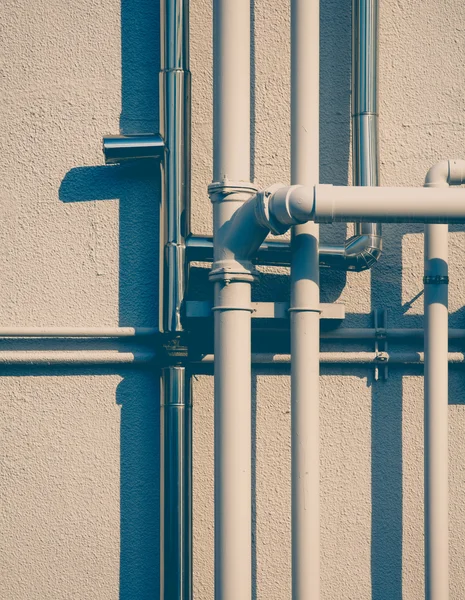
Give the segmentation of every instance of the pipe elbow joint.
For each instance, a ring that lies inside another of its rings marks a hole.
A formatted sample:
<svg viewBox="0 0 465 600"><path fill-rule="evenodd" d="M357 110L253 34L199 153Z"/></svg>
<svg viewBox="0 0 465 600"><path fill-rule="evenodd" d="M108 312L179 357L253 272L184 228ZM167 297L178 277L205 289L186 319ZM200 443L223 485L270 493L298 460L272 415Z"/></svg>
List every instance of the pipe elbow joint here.
<svg viewBox="0 0 465 600"><path fill-rule="evenodd" d="M465 181L465 160L455 159L457 160L442 160L431 167L428 172L425 179L425 187L446 187L450 185L462 185Z"/></svg>
<svg viewBox="0 0 465 600"><path fill-rule="evenodd" d="M360 235L349 238L346 242L344 250L347 266L347 270L354 272L361 272L372 268L378 261L382 254L382 237L373 235Z"/></svg>

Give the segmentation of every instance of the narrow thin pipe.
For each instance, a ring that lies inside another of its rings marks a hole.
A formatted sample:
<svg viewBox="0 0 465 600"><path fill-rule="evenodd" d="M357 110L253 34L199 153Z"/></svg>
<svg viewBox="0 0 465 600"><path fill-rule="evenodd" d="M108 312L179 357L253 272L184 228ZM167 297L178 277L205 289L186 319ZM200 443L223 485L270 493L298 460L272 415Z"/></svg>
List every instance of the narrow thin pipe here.
<svg viewBox="0 0 465 600"><path fill-rule="evenodd" d="M90 350L72 351L11 351L0 351L0 366L5 365L92 365L115 364L124 364L147 363L154 360L156 356L154 352L149 351L145 352L140 351L126 352L121 352L110 350L102 350L94 351Z"/></svg>
<svg viewBox="0 0 465 600"><path fill-rule="evenodd" d="M251 473L251 282L219 275L214 284L215 367L215 596L216 600L250 600L252 592ZM214 0L214 149L213 180L215 184L250 181L250 0ZM235 212L243 204L226 196L213 203L215 261L221 260L221 236Z"/></svg>
<svg viewBox="0 0 465 600"><path fill-rule="evenodd" d="M320 352L320 364L378 365L387 364L417 365L421 365L425 363L425 352L409 352ZM259 353L252 353L252 363L257 364L282 365L289 365L291 361L291 354ZM461 352L449 352L447 356L449 364L459 364L461 365L465 363L465 353ZM210 364L214 362L214 354L207 354L196 360L192 361L196 364Z"/></svg>
<svg viewBox="0 0 465 600"><path fill-rule="evenodd" d="M146 327L48 327L0 327L0 338L13 338L17 337L26 338L33 338L37 337L42 338L115 338L138 337L146 337L158 335L158 329Z"/></svg>
<svg viewBox="0 0 465 600"><path fill-rule="evenodd" d="M320 599L320 587L319 426L319 338L320 316L319 279L319 259L318 255L319 229L315 223L309 222L293 228L292 237L290 321L291 319L291 447L292 531L292 600ZM312 186L319 183L319 0L292 0L291 5L291 183Z"/></svg>
<svg viewBox="0 0 465 600"><path fill-rule="evenodd" d="M152 352L133 351L129 352L106 351L0 351L0 366L9 366L20 365L29 366L92 365L143 364L155 361L157 357L156 353ZM364 352L321 352L320 357L321 364L385 364L423 364L425 360L425 352L392 352L386 353ZM251 358L253 364L290 364L290 354L253 353ZM465 356L464 352L449 352L447 356L449 364L465 364ZM210 364L214 362L214 354L206 354L192 361L193 364Z"/></svg>
<svg viewBox="0 0 465 600"><path fill-rule="evenodd" d="M156 328L132 327L108 327L69 327L36 327L10 327L0 329L0 339L19 338L85 338L100 339L144 337L156 337L159 333ZM387 338L393 340L405 340L424 339L424 328L360 328L340 327L333 330L321 331L320 338L334 341L343 340L369 340L377 338ZM465 339L465 329L455 328L448 328L448 339Z"/></svg>
<svg viewBox="0 0 465 600"><path fill-rule="evenodd" d="M192 427L191 380L183 366L170 366L162 369L161 378L160 429L161 439L160 456L161 460L160 473L160 486L161 560L160 597L164 600L192 598L192 553L191 549L192 529Z"/></svg>
<svg viewBox="0 0 465 600"><path fill-rule="evenodd" d="M382 339L386 338L392 340L415 340L424 338L424 328L382 328L378 329L370 328L339 328L334 330L324 331L321 334L321 338L333 341L342 340L361 340ZM449 328L448 333L449 339L465 339L465 329Z"/></svg>

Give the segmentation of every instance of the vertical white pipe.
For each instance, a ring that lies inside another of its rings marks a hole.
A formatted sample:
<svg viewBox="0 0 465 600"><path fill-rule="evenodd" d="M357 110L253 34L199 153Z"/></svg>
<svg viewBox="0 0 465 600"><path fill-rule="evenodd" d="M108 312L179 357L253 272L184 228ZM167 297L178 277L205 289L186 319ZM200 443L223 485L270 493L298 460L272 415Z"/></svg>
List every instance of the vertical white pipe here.
<svg viewBox="0 0 465 600"><path fill-rule="evenodd" d="M426 600L447 600L449 596L448 558L448 283L448 225L425 225L425 373L424 377L425 395L424 433L425 439L425 590Z"/></svg>
<svg viewBox="0 0 465 600"><path fill-rule="evenodd" d="M215 600L250 600L252 587L251 526L251 322L250 283L233 277L229 279L225 276L215 282L215 503ZM250 182L250 0L214 0L214 155L213 176L214 182ZM215 260L219 260L221 252L219 243L231 217L243 202L224 199L214 202L214 222Z"/></svg>
<svg viewBox="0 0 465 600"><path fill-rule="evenodd" d="M214 148L213 181L218 182L225 179L249 182L250 178L250 0L214 0Z"/></svg>
<svg viewBox="0 0 465 600"><path fill-rule="evenodd" d="M250 351L251 335L250 283L236 282L229 284L218 282L215 286L215 435L215 599L220 600L247 600L251 598L252 580L251 567L252 563L251 550L252 539L251 532L251 355Z"/></svg>
<svg viewBox="0 0 465 600"><path fill-rule="evenodd" d="M317 600L320 596L320 565L319 466L319 329L320 325L319 290L318 226L311 222L293 228L291 268L291 386L292 486L292 600ZM319 182L319 0L292 0L291 7L291 183L313 186Z"/></svg>

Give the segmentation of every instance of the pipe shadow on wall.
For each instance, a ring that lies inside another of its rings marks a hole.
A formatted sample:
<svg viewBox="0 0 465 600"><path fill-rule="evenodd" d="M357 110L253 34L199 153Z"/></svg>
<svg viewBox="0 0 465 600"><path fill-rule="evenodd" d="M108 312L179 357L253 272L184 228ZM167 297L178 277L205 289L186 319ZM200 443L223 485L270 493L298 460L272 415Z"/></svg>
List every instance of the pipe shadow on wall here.
<svg viewBox="0 0 465 600"><path fill-rule="evenodd" d="M159 374L151 370L137 368L125 371L124 378L117 388L116 399L121 408L120 443L120 600L151 600L158 596L160 579L159 530ZM64 202L119 200L119 326L155 326L157 319L158 293L158 208L160 196L160 180L159 165L153 160L143 164L73 168L67 173L60 186L59 197ZM120 131L125 134L158 132L159 14L159 2L155 0L121 0L122 104L120 119Z"/></svg>

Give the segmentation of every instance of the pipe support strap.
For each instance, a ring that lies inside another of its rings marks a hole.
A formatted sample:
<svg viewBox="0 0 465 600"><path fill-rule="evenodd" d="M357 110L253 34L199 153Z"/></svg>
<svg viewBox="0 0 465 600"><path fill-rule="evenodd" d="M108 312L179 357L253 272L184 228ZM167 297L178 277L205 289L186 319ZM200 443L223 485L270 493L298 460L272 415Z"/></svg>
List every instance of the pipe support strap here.
<svg viewBox="0 0 465 600"><path fill-rule="evenodd" d="M436 276L424 276L423 281L424 285L431 284L437 285L439 284L443 284L448 285L449 283L449 276L438 275Z"/></svg>

